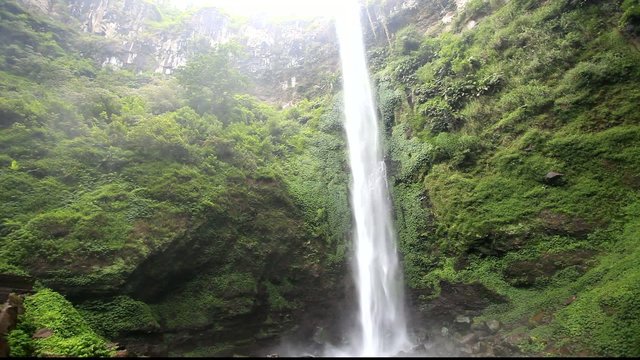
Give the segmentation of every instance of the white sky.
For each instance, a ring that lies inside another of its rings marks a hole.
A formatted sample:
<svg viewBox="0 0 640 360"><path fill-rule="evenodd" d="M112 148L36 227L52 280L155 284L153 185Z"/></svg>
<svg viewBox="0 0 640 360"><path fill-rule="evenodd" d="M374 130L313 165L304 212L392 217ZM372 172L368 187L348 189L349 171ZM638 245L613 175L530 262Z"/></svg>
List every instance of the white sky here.
<svg viewBox="0 0 640 360"><path fill-rule="evenodd" d="M340 3L347 0L170 0L170 3L178 8L185 9L191 6L209 6L218 7L226 10L233 15L244 15L246 16L258 13L262 13L269 16L282 17L302 17L325 16L332 16Z"/></svg>

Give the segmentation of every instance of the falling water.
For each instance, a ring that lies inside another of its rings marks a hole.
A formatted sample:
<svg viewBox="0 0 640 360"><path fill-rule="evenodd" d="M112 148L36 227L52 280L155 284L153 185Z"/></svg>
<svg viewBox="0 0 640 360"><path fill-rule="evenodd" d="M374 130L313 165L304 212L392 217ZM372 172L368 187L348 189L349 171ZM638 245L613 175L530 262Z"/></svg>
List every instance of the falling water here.
<svg viewBox="0 0 640 360"><path fill-rule="evenodd" d="M359 299L359 334L355 335L353 341L355 348L350 351L354 356L393 356L409 346L405 316L402 273L399 268L386 174L366 60L360 18L360 8L357 0L345 0L336 19L342 65L344 102L350 166L352 173L351 195L355 224L355 256L354 273Z"/></svg>

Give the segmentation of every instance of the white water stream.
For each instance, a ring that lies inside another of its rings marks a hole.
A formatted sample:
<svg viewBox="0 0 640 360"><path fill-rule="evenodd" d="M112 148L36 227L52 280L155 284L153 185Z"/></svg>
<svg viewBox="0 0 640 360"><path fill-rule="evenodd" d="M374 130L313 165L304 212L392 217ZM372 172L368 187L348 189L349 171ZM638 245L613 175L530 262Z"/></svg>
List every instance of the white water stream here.
<svg viewBox="0 0 640 360"><path fill-rule="evenodd" d="M342 66L345 119L345 126L348 142L350 167L352 172L351 195L355 225L354 247L355 251L354 275L357 287L359 303L359 333L353 335L352 344L353 348L345 351L352 356L393 356L410 347L404 310L403 278L398 261L395 233L391 217L391 207L385 167L379 134L378 122L375 109L365 54L360 17L360 7L357 0L345 0L336 17L336 24L339 41Z"/></svg>

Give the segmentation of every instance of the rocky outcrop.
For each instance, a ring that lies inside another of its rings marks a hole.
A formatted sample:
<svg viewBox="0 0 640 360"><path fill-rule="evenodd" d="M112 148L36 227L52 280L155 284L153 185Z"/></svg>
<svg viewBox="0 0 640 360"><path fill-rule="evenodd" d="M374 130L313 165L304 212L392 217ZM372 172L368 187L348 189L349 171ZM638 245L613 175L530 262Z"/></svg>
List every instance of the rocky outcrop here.
<svg viewBox="0 0 640 360"><path fill-rule="evenodd" d="M6 357L10 355L10 351L7 339L8 333L16 327L17 323L18 315L24 313L23 300L21 296L11 292L0 310L0 357Z"/></svg>

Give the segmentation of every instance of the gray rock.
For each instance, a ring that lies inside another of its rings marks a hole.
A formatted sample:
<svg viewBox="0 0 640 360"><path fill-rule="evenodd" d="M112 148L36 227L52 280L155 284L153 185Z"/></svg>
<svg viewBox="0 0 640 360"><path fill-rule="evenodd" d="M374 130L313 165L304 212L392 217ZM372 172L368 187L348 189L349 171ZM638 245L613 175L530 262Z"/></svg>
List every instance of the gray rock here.
<svg viewBox="0 0 640 360"><path fill-rule="evenodd" d="M53 335L53 330L47 328L43 328L38 330L31 336L35 339L40 339L47 338Z"/></svg>
<svg viewBox="0 0 640 360"><path fill-rule="evenodd" d="M473 354L473 350L468 346L464 346L460 348L460 351L465 354L469 355Z"/></svg>
<svg viewBox="0 0 640 360"><path fill-rule="evenodd" d="M461 344L463 344L467 345L471 344L478 339L477 335L475 333L471 333L464 336L458 340Z"/></svg>
<svg viewBox="0 0 640 360"><path fill-rule="evenodd" d="M327 341L327 335L325 330L321 327L316 327L316 329L312 337L313 341L319 344L324 345Z"/></svg>
<svg viewBox="0 0 640 360"><path fill-rule="evenodd" d="M550 185L558 185L562 183L562 177L565 175L557 172L551 171L545 175L544 179L545 183L549 184Z"/></svg>
<svg viewBox="0 0 640 360"><path fill-rule="evenodd" d="M448 341L444 343L444 347L447 354L451 354L455 349L455 345L451 342Z"/></svg>
<svg viewBox="0 0 640 360"><path fill-rule="evenodd" d="M465 323L469 324L471 323L471 319L467 316L459 315L455 318L455 322L460 323Z"/></svg>
<svg viewBox="0 0 640 360"><path fill-rule="evenodd" d="M487 349L487 344L484 342L480 341L472 345L471 349L474 354L484 353Z"/></svg>
<svg viewBox="0 0 640 360"><path fill-rule="evenodd" d="M495 320L490 320L486 322L486 325L487 327L491 333L495 333L501 329L502 325L500 322L500 321L493 319Z"/></svg>
<svg viewBox="0 0 640 360"><path fill-rule="evenodd" d="M487 329L486 324L483 322L473 322L470 327L470 329L474 331L485 330Z"/></svg>
<svg viewBox="0 0 640 360"><path fill-rule="evenodd" d="M449 335L449 329L445 327L442 327L441 330L441 334L444 338L445 337Z"/></svg>

